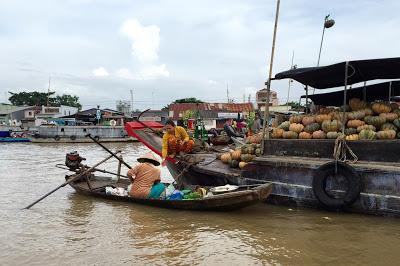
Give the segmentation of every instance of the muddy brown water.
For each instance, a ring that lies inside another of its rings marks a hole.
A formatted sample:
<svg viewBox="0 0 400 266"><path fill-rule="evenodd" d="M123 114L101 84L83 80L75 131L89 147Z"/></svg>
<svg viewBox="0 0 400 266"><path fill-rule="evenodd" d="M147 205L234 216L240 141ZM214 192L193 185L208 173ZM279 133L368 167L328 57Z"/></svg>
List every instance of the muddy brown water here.
<svg viewBox="0 0 400 266"><path fill-rule="evenodd" d="M205 213L168 210L131 204L108 201L79 195L68 186L61 189L28 210L21 209L63 182L66 171L53 167L58 163L63 163L66 152L77 150L87 159L86 164L93 164L105 158L108 154L94 144L45 144L13 143L0 145L0 265L367 265L398 265L400 258L400 219L351 214L343 214L307 209L300 209L264 204L229 213ZM124 150L124 156L132 165L137 157L148 150L140 143L130 144L106 144L114 150ZM116 170L117 162L109 162L100 169ZM163 177L168 179L168 172L163 170Z"/></svg>

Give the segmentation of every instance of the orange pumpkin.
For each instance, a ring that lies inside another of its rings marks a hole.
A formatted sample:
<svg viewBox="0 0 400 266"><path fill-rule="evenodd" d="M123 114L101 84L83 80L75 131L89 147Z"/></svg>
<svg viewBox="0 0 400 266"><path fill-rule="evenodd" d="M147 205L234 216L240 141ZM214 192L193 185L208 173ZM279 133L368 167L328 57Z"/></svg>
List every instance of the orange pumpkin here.
<svg viewBox="0 0 400 266"><path fill-rule="evenodd" d="M380 117L384 117L386 121L391 122L395 121L394 120L398 118L398 114L394 113L380 113L379 115Z"/></svg>
<svg viewBox="0 0 400 266"><path fill-rule="evenodd" d="M325 139L326 137L326 133L324 131L320 130L313 132L312 137L314 139Z"/></svg>
<svg viewBox="0 0 400 266"><path fill-rule="evenodd" d="M299 133L303 131L304 127L302 124L296 123L292 123L289 127L289 131L293 131L294 132Z"/></svg>
<svg viewBox="0 0 400 266"><path fill-rule="evenodd" d="M299 135L299 139L312 139L312 134L305 132L301 132Z"/></svg>
<svg viewBox="0 0 400 266"><path fill-rule="evenodd" d="M350 120L347 122L347 126L350 128L359 128L357 127L362 126L366 123L364 121L358 120Z"/></svg>
<svg viewBox="0 0 400 266"><path fill-rule="evenodd" d="M240 160L241 154L241 150L239 149L237 150L236 150L232 152L231 151L231 156L232 160Z"/></svg>
<svg viewBox="0 0 400 266"><path fill-rule="evenodd" d="M231 161L232 157L231 159L231 154L229 153L225 153L221 155L221 161L225 163L229 163L227 162Z"/></svg>
<svg viewBox="0 0 400 266"><path fill-rule="evenodd" d="M382 131L378 131L376 135L378 139L395 139L396 137L396 131L392 130L386 130Z"/></svg>
<svg viewBox="0 0 400 266"><path fill-rule="evenodd" d="M248 163L246 162L241 161L240 163L239 161L239 168L241 169L245 167Z"/></svg>
<svg viewBox="0 0 400 266"><path fill-rule="evenodd" d="M316 115L315 120L316 122L321 124L323 121L327 120L331 120L331 115L329 114L319 114L321 115Z"/></svg>
<svg viewBox="0 0 400 266"><path fill-rule="evenodd" d="M286 139L297 139L298 137L298 133L297 133L293 131L285 131L283 134L283 138Z"/></svg>
<svg viewBox="0 0 400 266"><path fill-rule="evenodd" d="M286 131L280 128L274 128L272 131L271 137L274 139L277 139L282 138L283 134Z"/></svg>
<svg viewBox="0 0 400 266"><path fill-rule="evenodd" d="M353 134L346 136L346 138L345 139L349 141L359 140L359 135L357 134Z"/></svg>
<svg viewBox="0 0 400 266"><path fill-rule="evenodd" d="M303 116L302 123L305 127L306 126L311 124L315 122L315 117L313 116L305 116L304 118Z"/></svg>
<svg viewBox="0 0 400 266"><path fill-rule="evenodd" d="M301 123L304 116L305 115L292 115L289 119L289 121L291 124L294 123Z"/></svg>
<svg viewBox="0 0 400 266"><path fill-rule="evenodd" d="M349 100L349 105L351 109L351 110L355 111L363 109L367 107L367 103L363 101L358 98L353 98Z"/></svg>
<svg viewBox="0 0 400 266"><path fill-rule="evenodd" d="M373 111L378 114L384 113L388 113L393 109L388 104L381 102L375 102L377 103L373 103L372 106L371 105Z"/></svg>

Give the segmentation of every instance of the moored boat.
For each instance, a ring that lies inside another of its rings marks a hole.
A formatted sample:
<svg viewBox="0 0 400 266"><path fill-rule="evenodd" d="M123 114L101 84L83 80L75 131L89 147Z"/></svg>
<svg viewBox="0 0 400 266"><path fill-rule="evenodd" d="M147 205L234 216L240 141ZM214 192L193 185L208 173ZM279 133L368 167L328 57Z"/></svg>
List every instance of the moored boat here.
<svg viewBox="0 0 400 266"><path fill-rule="evenodd" d="M270 200L278 204L290 204L345 211L381 215L400 215L400 155L398 151L400 147L400 139L384 140L349 140L341 141L334 139L264 139L264 152L241 169L231 168L217 159L218 151L205 151L187 155L183 158L169 160L167 166L174 177L188 166L188 171L181 179L183 183L213 185L271 182L273 189ZM347 89L348 85L375 79L389 79L400 78L400 58L388 58L345 62L325 67L301 68L276 74L275 79L290 78L297 80L306 86L308 93L308 86L320 89L343 86L343 90L333 95L326 96L322 93L320 97L337 106L344 103L336 100L340 94L346 105L349 100L348 95L371 101L377 99L392 99L400 95L400 89L397 81L351 89ZM159 128L163 126L136 122L126 123L127 132L151 149L159 154L161 150L161 137L146 127ZM338 144L348 148L341 158L334 158L333 153ZM352 154L356 155L354 163L345 160L345 154L349 160Z"/></svg>

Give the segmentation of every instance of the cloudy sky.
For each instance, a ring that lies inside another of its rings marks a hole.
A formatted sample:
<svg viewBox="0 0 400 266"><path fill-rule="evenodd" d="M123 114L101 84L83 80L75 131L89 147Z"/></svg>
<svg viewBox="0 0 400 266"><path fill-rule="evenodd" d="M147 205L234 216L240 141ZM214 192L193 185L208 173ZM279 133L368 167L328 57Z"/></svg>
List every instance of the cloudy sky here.
<svg viewBox="0 0 400 266"><path fill-rule="evenodd" d="M0 0L0 102L8 101L7 91L37 90L47 91L49 77L51 77L51 88L59 94L66 93L78 95L85 109L98 105L115 109L116 100L130 100L130 89L134 95L134 108L161 108L175 99L194 96L208 102L226 102L226 89L228 85L230 97L236 102L242 102L244 94L254 99L256 90L261 88L267 79L276 0L250 1L221 0L183 1L82 0L44 1ZM289 69L293 50L295 55L294 61L299 67L316 66L324 16L329 13L336 22L335 26L326 31L321 58L321 65L347 60L388 57L398 57L400 46L400 1L358 0L338 0L334 1L312 0L282 0L276 47L274 74ZM286 102L288 81L273 82L273 87L282 103ZM304 91L296 83L289 98L296 100Z"/></svg>

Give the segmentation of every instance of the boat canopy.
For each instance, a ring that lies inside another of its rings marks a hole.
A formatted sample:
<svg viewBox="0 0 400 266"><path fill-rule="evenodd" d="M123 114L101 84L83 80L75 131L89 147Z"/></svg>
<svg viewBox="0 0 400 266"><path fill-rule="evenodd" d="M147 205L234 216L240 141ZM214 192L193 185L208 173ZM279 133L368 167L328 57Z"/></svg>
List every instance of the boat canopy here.
<svg viewBox="0 0 400 266"><path fill-rule="evenodd" d="M387 101L392 99L400 95L400 80L385 82L376 84L349 89L347 91L347 99L356 98L362 99L369 102L377 100L383 100ZM309 95L302 95L301 98L308 98L312 100L315 105L335 106L339 106L343 105L343 90L328 93Z"/></svg>
<svg viewBox="0 0 400 266"><path fill-rule="evenodd" d="M333 88L345 85L345 74L346 62L342 62L335 64L326 66L316 67L300 68L286 71L276 74L274 79L278 80L290 78L308 86L319 89ZM395 58L388 58L363 60L349 61L347 85L349 85L361 82L378 79L400 79L400 57Z"/></svg>

